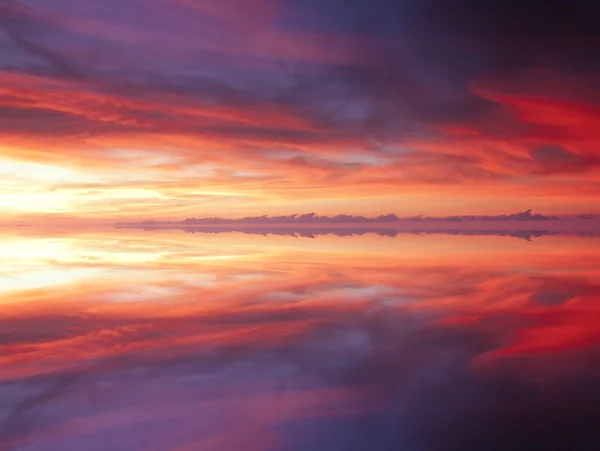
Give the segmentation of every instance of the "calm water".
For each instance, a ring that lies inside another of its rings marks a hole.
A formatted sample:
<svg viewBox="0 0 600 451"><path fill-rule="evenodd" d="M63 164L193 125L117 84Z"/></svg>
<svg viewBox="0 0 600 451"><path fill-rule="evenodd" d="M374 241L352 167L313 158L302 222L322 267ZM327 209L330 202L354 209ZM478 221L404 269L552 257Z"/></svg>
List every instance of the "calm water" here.
<svg viewBox="0 0 600 451"><path fill-rule="evenodd" d="M600 239L576 237L541 237L530 242L510 237L413 236L383 237L376 236L299 238L232 234L187 234L177 231L38 232L23 229L19 235L2 233L0 247L0 449L25 451L236 450L254 451L287 450L333 451L352 450L462 451L467 450L600 450Z"/></svg>

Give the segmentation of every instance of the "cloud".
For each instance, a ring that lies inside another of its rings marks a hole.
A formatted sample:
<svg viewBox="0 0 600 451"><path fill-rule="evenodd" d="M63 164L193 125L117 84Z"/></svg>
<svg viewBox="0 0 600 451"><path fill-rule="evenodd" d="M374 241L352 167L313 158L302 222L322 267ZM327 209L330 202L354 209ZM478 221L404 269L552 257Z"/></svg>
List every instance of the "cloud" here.
<svg viewBox="0 0 600 451"><path fill-rule="evenodd" d="M594 169L600 165L600 159L596 156L589 156L585 157L577 154L572 153L560 146L554 145L542 145L532 149L531 155L539 166L541 172L552 173L560 173L579 172Z"/></svg>
<svg viewBox="0 0 600 451"><path fill-rule="evenodd" d="M534 148L532 151L532 156L536 159L542 162L548 162L552 163L556 162L561 163L567 163L578 160L578 156L569 152L565 149L559 146L551 145L545 145Z"/></svg>
<svg viewBox="0 0 600 451"><path fill-rule="evenodd" d="M179 0L131 0L84 5L70 0L53 0L46 2L4 2L0 14L5 33L0 40L0 95L4 103L0 133L8 155L28 160L55 161L72 166L117 167L110 150L126 148L182 158L171 169L180 174L199 162L213 165L218 173L208 182L240 191L246 189L289 200L350 199L357 195L394 198L406 191L430 196L431 202L439 203L457 195L469 197L476 191L491 198L503 196L517 204L524 189L534 197L554 196L565 209L570 205L560 199L570 193L575 182L586 206L597 191L599 100L594 88L598 82L592 62L599 36L591 19L599 7L587 1L516 4L512 1L482 5L472 0L412 2L374 1L368 7L360 2L338 0L301 2L256 0L242 13L238 2ZM562 162L544 155L544 145L563 148ZM234 172L259 174L256 179L245 178L241 186ZM125 173L138 172L135 164L123 169L123 185L129 184ZM260 179L271 178L277 188ZM144 168L152 178L155 169Z"/></svg>

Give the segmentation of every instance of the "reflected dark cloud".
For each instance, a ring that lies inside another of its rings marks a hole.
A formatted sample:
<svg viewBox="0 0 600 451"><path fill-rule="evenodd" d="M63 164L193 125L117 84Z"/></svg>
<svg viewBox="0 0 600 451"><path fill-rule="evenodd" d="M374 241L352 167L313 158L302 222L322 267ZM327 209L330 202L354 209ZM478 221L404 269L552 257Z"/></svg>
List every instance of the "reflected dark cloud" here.
<svg viewBox="0 0 600 451"><path fill-rule="evenodd" d="M278 235L309 238L316 238L317 236L334 235L341 237L348 236L361 236L367 234L373 234L392 238L402 234L414 234L419 235L438 234L461 235L467 236L471 235L488 236L503 236L519 238L529 241L536 237L556 235L557 232L538 230L525 230L521 231L499 230L464 230L446 229L442 228L435 230L411 229L403 230L372 228L365 229L357 228L318 228L302 229L267 227L260 227L251 229L240 227L206 227L198 228L188 227L182 228L172 227L168 227L167 230L174 229L181 230L191 234L200 233L216 234L221 233L229 233L236 232L246 234L256 234L265 236L270 235ZM155 227L141 226L140 229L145 230L162 230ZM597 236L592 233L591 236Z"/></svg>
<svg viewBox="0 0 600 451"><path fill-rule="evenodd" d="M531 300L538 304L550 307L561 305L578 296L595 296L600 294L600 287L594 283L590 283L586 280L563 278L555 279L549 278L547 279L542 279L539 289L531 295Z"/></svg>
<svg viewBox="0 0 600 451"><path fill-rule="evenodd" d="M183 285L185 297L166 296L159 302L116 302L93 303L74 294L70 302L60 293L40 311L11 309L11 316L1 320L2 378L0 385L0 449L38 451L120 449L237 449L244 443L257 450L337 450L357 449L439 451L474 449L587 451L600 441L597 418L600 341L597 331L599 289L592 274L578 268L576 276L568 276L561 260L553 266L531 266L525 273L517 263L466 268L462 263L444 262L434 252L424 264L408 263L401 259L368 267L310 263L308 275L298 267L300 261L279 260L279 272L262 272L259 278L223 278L218 287Z"/></svg>
<svg viewBox="0 0 600 451"><path fill-rule="evenodd" d="M214 344L200 351L189 345L172 354L165 348L118 357L84 370L65 371L28 380L27 384L38 388L38 393L24 399L12 408L3 422L3 444L13 440L20 446L32 440L32 449L59 449L59 444L35 447L35 441L44 438L32 432L36 429L44 429L54 421L43 417L56 401L74 403L84 392L100 390L110 396L108 403L118 405L116 396L121 387L133 384L142 387L124 399L141 403L146 390L166 390L165 396L184 396L198 403L189 410L178 404L170 407L181 415L204 419L217 405L228 411L248 402L260 403L260 396L271 395L284 400L296 391L307 397L313 391L328 410L326 394L320 395L319 390L348 388L356 394L336 402L342 404L338 414L321 416L318 411L297 418L293 405L261 426L272 428L279 437L281 449L317 449L330 450L363 449L394 450L408 446L415 450L457 450L478 448L528 450L562 449L585 450L600 438L596 425L595 407L600 400L600 391L591 375L575 373L541 385L515 374L510 378L473 373L467 364L471 359L499 345L484 327L457 328L433 326L423 316L379 307L370 312L362 309L354 313L304 311L294 319L320 321L290 341L248 341L232 344ZM236 321L234 313L222 319L236 324L279 323L290 319L275 311ZM159 338L166 340L174 331L189 330L194 320L177 320ZM62 437L64 450L76 443L77 435ZM154 401L146 402L150 415L160 417ZM85 410L104 410L95 400L90 400ZM147 434L165 441L161 431L147 430ZM229 389L235 389L237 401L229 401ZM4 385L4 390L14 390L14 384ZM136 334L125 338L129 345ZM596 350L588 358L600 357ZM121 433L111 432L117 441ZM509 320L503 327L514 327ZM140 443L132 449L144 449ZM255 386L261 380L266 386Z"/></svg>
<svg viewBox="0 0 600 451"><path fill-rule="evenodd" d="M544 224L538 225L520 224L506 226L506 221L490 221L466 222L464 226L458 224L463 220L449 220L445 223L418 219L414 221L400 222L393 222L390 227L382 227L371 221L370 227L357 227L351 223L345 224L345 227L327 226L317 226L303 227L288 223L287 224L256 226L256 223L246 223L240 222L238 226L229 226L227 221L220 225L209 225L195 226L191 223L157 223L150 222L118 224L116 229L136 229L148 231L157 231L178 230L190 234L219 234L238 233L250 235L275 236L283 236L313 239L320 236L334 235L340 237L361 236L370 234L392 238L402 235L424 235L439 234L461 236L498 236L511 237L531 241L536 238L560 235L571 235L591 238L600 236L595 223L586 224L569 222L562 224L553 223L546 227Z"/></svg>

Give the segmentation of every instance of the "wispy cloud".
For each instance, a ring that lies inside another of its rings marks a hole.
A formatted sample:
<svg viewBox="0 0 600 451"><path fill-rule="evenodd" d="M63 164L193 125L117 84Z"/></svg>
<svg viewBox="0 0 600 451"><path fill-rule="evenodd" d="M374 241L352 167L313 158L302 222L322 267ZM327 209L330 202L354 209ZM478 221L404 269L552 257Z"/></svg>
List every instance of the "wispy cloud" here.
<svg viewBox="0 0 600 451"><path fill-rule="evenodd" d="M589 20L597 7L580 1L563 11L554 3L540 12L537 4L521 8L473 5L467 0L452 5L405 3L395 5L385 0L376 0L367 12L358 2L331 1L327 3L256 0L242 9L239 2L136 0L89 5L65 0L42 2L4 2L0 10L2 56L0 60L0 128L5 156L89 171L115 171L124 188L143 173L149 179L179 179L181 194L194 186L184 175L203 164L212 167L212 174L198 173L198 183L236 193L259 192L264 208L276 197L281 206L291 202L372 198L387 206L406 195L405 212L417 214L417 201L409 196L423 196L440 211L452 198L474 198L464 208L481 209L477 196L524 209L523 196L538 200L540 209L554 201L556 210L585 210L599 192L597 145L600 101L594 90L598 80L590 63L598 36ZM566 201L576 185L577 205ZM96 215L115 213L95 204ZM130 159L114 152L119 149L131 149ZM558 17L564 25L559 32L552 31ZM241 212L246 208L239 204L232 209Z"/></svg>

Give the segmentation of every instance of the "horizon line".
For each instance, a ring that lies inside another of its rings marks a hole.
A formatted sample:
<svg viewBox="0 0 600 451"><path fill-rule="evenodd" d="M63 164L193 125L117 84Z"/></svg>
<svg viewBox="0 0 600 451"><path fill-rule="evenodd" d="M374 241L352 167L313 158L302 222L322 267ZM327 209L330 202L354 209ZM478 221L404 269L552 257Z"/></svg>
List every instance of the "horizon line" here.
<svg viewBox="0 0 600 451"><path fill-rule="evenodd" d="M531 221L550 221L574 219L579 220L591 220L600 218L600 214L592 213L585 213L566 215L548 215L533 213L531 208L518 213L491 215L459 215L437 216L418 215L401 217L393 213L384 214L374 217L366 217L361 215L345 214L339 214L334 216L322 215L313 212L309 213L298 213L286 215L273 215L247 216L239 218L230 218L213 216L197 217L189 217L181 220L153 219L116 221L115 225L120 225L185 224L232 224L246 223L259 224L288 223L297 224L333 222L370 223L412 221L416 222L441 221L459 222L468 221L518 221L522 222Z"/></svg>

